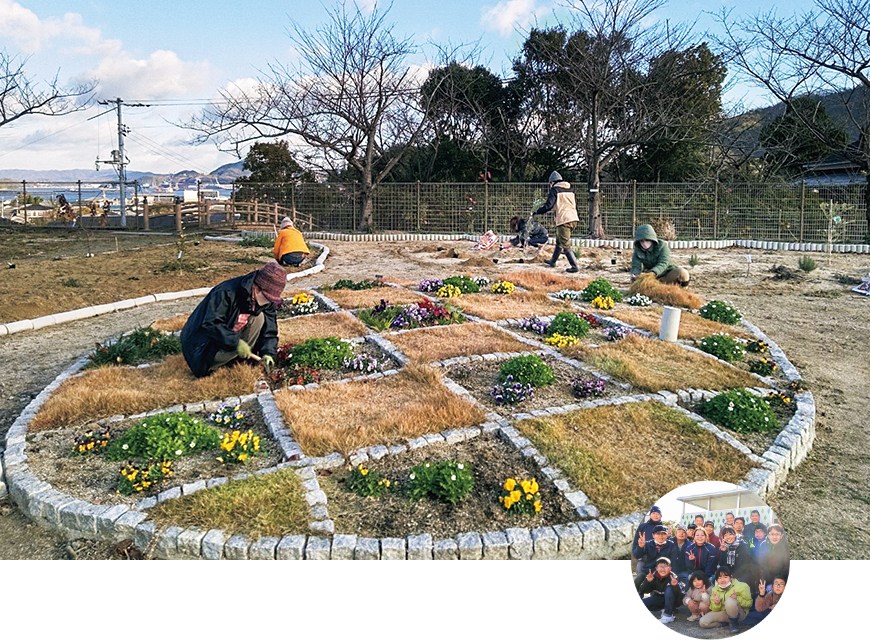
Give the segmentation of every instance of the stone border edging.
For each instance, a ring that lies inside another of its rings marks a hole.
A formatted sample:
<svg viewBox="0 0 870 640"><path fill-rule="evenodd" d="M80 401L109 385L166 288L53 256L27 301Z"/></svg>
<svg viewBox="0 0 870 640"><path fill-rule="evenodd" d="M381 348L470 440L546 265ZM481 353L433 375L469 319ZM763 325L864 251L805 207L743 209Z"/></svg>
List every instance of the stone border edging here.
<svg viewBox="0 0 870 640"><path fill-rule="evenodd" d="M40 329L45 327L97 316L141 306L154 302L176 300L190 297L205 296L213 287L203 287L184 291L157 293L131 299L52 314L32 319L19 320L10 323L0 324L0 337L28 330ZM315 262L315 266L300 272L287 274L288 281L323 271L325 259L330 254L327 246L312 242L311 245L322 248L322 252Z"/></svg>

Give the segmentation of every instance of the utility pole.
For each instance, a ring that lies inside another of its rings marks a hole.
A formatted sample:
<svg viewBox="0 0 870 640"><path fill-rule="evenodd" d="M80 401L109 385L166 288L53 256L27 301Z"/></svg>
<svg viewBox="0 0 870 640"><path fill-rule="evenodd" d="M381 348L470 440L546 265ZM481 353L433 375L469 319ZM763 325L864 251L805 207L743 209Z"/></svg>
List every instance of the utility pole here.
<svg viewBox="0 0 870 640"><path fill-rule="evenodd" d="M100 161L98 157L96 162L98 170L100 163L111 164L116 165L119 179L120 201L120 226L126 228L126 167L127 161L124 152L124 137L129 130L122 122L122 107L123 101L120 97L114 100L109 100L99 101L99 104L104 105L112 104L117 111L118 143L118 150L112 152L112 159L107 161ZM126 103L130 107L146 107L151 105L139 103Z"/></svg>

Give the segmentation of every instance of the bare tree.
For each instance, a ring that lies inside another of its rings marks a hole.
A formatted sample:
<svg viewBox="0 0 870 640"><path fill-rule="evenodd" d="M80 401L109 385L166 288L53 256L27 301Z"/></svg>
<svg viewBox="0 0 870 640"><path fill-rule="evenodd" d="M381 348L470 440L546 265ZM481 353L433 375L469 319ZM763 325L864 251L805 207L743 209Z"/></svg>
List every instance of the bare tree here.
<svg viewBox="0 0 870 640"><path fill-rule="evenodd" d="M229 145L238 153L241 145L256 139L291 136L310 151L304 158L313 168L335 172L350 168L359 173L361 196L359 229L364 230L371 226L373 193L402 157L402 150L414 142L423 126L424 113L419 100L419 83L410 74L406 58L417 49L411 39L395 36L395 26L385 21L389 8L383 12L377 5L367 16L356 5L350 10L343 0L329 11L329 21L313 30L307 30L295 22L290 36L296 47L300 63L294 68L274 63L253 90L221 91L221 99L184 126L199 131L195 141L215 139L219 145ZM388 150L392 150L389 160L381 165L376 162Z"/></svg>
<svg viewBox="0 0 870 640"><path fill-rule="evenodd" d="M692 79L699 75L700 47L690 47L690 26L674 26L652 20L654 12L665 4L665 0L567 0L573 16L570 27L574 32L566 38L560 52L561 61L556 65L560 96L572 110L566 112L571 126L561 130L583 155L578 159L587 172L587 199L589 215L589 236L599 238L605 235L601 216L600 174L620 154L629 153L654 140L676 142L687 139L697 125L695 100L704 101L704 112L709 111L709 101L713 100L718 104L721 80L710 82L708 86L692 86ZM711 66L719 63L706 55Z"/></svg>
<svg viewBox="0 0 870 640"><path fill-rule="evenodd" d="M772 11L734 22L726 9L716 16L724 31L718 43L743 75L765 88L786 105L800 122L806 133L829 145L836 145L831 129L818 122L809 111L793 108L796 101L808 95L837 94L851 127L859 133L855 144L847 145L842 152L866 171L870 166L870 16L870 0L815 0L815 8L801 13L783 17ZM866 216L870 226L870 172L867 173Z"/></svg>
<svg viewBox="0 0 870 640"><path fill-rule="evenodd" d="M25 116L32 115L42 115L55 116L64 115L85 108L88 104L88 100L75 100L87 97L93 90L95 83L88 83L65 89L59 88L57 74L43 89L25 73L26 59L9 53L4 49L0 49L0 127L11 123Z"/></svg>

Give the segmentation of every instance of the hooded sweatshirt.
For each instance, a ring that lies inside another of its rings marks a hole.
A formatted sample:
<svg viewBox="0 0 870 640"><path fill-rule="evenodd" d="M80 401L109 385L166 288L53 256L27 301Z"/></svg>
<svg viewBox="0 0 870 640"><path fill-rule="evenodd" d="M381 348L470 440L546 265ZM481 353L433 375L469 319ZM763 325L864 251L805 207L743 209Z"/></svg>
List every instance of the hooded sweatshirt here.
<svg viewBox="0 0 870 640"><path fill-rule="evenodd" d="M738 603L743 610L747 612L752 608L754 603L751 596L749 585L736 579L732 578L731 582L724 590L718 583L714 585L711 593L710 608L712 612L725 611L725 600L730 598L732 593L736 593L736 598ZM718 596L718 603L714 600L714 596Z"/></svg>
<svg viewBox="0 0 870 640"><path fill-rule="evenodd" d="M666 241L658 239L655 231L651 225L645 224L638 227L636 231L631 268L631 276L637 276L643 271L651 271L657 278L676 265L671 261L670 250ZM643 240L650 240L654 242L648 250L643 249L639 243Z"/></svg>

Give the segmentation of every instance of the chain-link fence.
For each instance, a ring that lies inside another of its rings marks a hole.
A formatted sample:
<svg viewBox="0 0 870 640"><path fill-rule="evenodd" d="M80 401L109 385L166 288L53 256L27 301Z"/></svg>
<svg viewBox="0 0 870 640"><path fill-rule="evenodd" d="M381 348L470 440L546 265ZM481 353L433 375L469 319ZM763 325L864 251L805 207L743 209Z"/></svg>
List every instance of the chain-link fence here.
<svg viewBox="0 0 870 640"><path fill-rule="evenodd" d="M744 239L791 242L827 242L854 243L865 241L868 231L866 216L866 184L816 186L757 183L726 184L707 182L670 184L651 183L606 183L601 185L601 207L604 229L609 237L630 238L636 225L647 223L671 230L676 239ZM481 234L490 229L507 235L511 216L525 216L547 196L546 183L383 183L373 192L372 227L377 232ZM297 210L312 218L314 230L352 232L360 227L362 194L359 184L238 183L231 191L183 192L184 197L220 198L240 202L258 201ZM0 216L22 222L26 212L29 223L56 217L61 194L74 210L88 214L91 202L105 204L106 200L117 213L117 184L97 188L79 183L54 184L49 187L20 183L0 184ZM163 202L182 198L182 192L166 194L146 193L134 183L128 187L128 213L135 216L145 195L154 216ZM576 190L582 230L588 221L585 191L579 184ZM541 221L552 230L552 218L546 217Z"/></svg>

